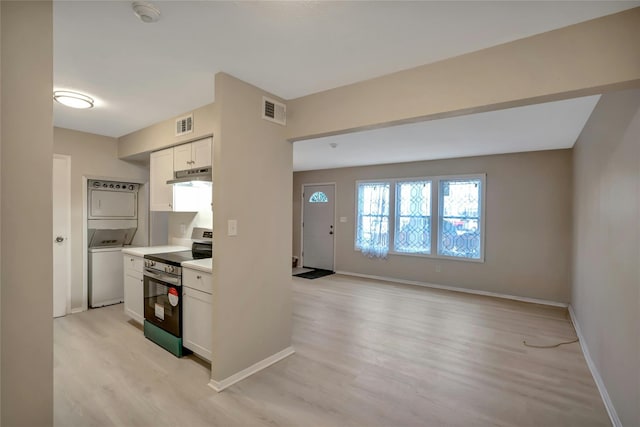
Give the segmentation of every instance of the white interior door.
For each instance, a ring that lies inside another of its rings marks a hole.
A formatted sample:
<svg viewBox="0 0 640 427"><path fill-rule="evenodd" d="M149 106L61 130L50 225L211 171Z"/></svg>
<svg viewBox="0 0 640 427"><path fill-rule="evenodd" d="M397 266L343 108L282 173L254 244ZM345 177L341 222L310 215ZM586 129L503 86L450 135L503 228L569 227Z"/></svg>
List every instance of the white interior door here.
<svg viewBox="0 0 640 427"><path fill-rule="evenodd" d="M325 185L305 185L303 193L303 263L304 267L329 270L333 271L334 265L334 232L335 204L335 185L330 183Z"/></svg>
<svg viewBox="0 0 640 427"><path fill-rule="evenodd" d="M70 291L70 217L70 190L71 158L68 156L54 155L53 162L52 192L53 204L53 234L52 238L53 244L53 316L58 317L66 315L68 310Z"/></svg>

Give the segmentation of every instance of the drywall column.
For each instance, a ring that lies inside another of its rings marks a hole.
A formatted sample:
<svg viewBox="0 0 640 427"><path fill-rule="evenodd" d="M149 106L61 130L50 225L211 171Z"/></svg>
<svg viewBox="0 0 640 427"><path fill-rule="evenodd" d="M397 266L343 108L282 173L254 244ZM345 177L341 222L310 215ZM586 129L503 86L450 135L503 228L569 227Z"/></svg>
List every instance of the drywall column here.
<svg viewBox="0 0 640 427"><path fill-rule="evenodd" d="M596 379L606 388L618 418L624 426L640 426L640 338L638 332L640 321L640 228L638 220L640 216L640 90L604 94L574 147L574 209L572 306L584 339L582 343L587 349L597 371Z"/></svg>
<svg viewBox="0 0 640 427"><path fill-rule="evenodd" d="M213 190L215 243L213 272L214 296L212 386L223 385L231 376L273 356L289 354L292 331L291 261L292 181L292 144L285 140L285 127L261 119L262 95L274 97L257 88L220 72L215 79L216 104L219 114L219 121L214 128ZM232 220L237 221L237 236L229 236L227 222Z"/></svg>
<svg viewBox="0 0 640 427"><path fill-rule="evenodd" d="M307 96L289 101L290 120L287 129L287 139L294 140L402 123L498 109L599 93L617 88L640 87L640 7L626 11L434 63Z"/></svg>
<svg viewBox="0 0 640 427"><path fill-rule="evenodd" d="M52 105L53 28L52 3L48 1L1 1L1 10L1 143L1 204L0 225L2 258L0 262L1 300L0 318L1 330L1 425L6 426L51 426L53 422L52 239L52 191L51 187L53 146Z"/></svg>

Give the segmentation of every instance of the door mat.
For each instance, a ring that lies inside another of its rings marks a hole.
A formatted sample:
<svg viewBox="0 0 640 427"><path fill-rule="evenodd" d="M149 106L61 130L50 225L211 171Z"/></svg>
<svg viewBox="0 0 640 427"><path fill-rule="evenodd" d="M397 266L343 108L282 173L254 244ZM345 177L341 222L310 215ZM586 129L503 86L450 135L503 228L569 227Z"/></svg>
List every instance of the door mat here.
<svg viewBox="0 0 640 427"><path fill-rule="evenodd" d="M309 279L314 279L323 277L334 274L334 271L328 270L318 269L314 269L314 270L307 272L294 275L295 277L299 277Z"/></svg>

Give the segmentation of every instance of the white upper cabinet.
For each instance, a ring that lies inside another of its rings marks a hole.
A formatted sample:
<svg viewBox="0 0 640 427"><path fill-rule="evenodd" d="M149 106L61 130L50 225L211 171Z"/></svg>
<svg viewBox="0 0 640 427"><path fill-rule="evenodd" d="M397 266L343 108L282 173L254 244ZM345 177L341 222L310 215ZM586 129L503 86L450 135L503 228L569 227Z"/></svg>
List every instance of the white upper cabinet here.
<svg viewBox="0 0 640 427"><path fill-rule="evenodd" d="M173 186L166 183L169 180L173 179L174 148L167 149L151 153L150 158L150 211L173 211Z"/></svg>
<svg viewBox="0 0 640 427"><path fill-rule="evenodd" d="M212 138L207 138L191 143L192 149L192 162L193 160L192 168L198 168L210 166L212 165Z"/></svg>
<svg viewBox="0 0 640 427"><path fill-rule="evenodd" d="M212 164L212 138L206 138L194 142L177 146L173 148L174 159L173 168L174 171L178 171L204 167L211 166Z"/></svg>
<svg viewBox="0 0 640 427"><path fill-rule="evenodd" d="M173 147L173 167L172 171L178 171L192 169L191 163L192 159L191 152L192 151L191 144L186 144Z"/></svg>
<svg viewBox="0 0 640 427"><path fill-rule="evenodd" d="M212 187L210 182L200 182L195 184L187 183L171 185L166 182L174 178L174 172L191 169L212 166L212 137L151 153L150 158L150 211L175 211L194 212L212 209Z"/></svg>

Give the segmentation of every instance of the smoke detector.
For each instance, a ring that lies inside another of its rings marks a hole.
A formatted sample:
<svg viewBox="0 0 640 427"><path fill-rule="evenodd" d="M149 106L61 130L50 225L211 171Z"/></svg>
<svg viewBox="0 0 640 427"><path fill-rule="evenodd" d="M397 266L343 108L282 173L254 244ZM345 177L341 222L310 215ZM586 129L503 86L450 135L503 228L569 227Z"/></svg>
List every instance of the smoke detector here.
<svg viewBox="0 0 640 427"><path fill-rule="evenodd" d="M132 7L135 15L144 23L154 23L158 21L160 17L160 11L157 7L152 4L148 2L140 1L136 1L132 3Z"/></svg>

